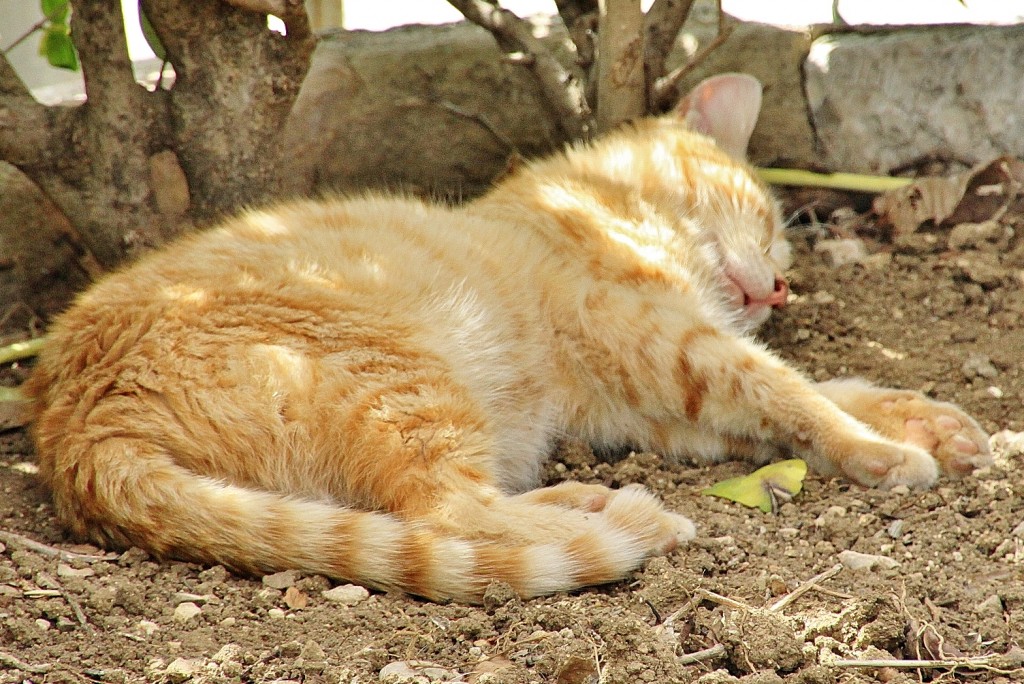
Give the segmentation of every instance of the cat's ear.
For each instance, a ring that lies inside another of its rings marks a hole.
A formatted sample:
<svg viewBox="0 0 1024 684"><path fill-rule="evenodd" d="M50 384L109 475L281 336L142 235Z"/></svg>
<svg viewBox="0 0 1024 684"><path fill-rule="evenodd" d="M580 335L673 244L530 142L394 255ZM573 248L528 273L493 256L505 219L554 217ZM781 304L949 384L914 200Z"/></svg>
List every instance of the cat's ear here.
<svg viewBox="0 0 1024 684"><path fill-rule="evenodd" d="M746 158L747 147L760 111L762 96L762 85L754 76L737 73L728 73L710 77L702 81L677 105L675 112L694 130L714 138L720 147L735 158L742 160Z"/></svg>

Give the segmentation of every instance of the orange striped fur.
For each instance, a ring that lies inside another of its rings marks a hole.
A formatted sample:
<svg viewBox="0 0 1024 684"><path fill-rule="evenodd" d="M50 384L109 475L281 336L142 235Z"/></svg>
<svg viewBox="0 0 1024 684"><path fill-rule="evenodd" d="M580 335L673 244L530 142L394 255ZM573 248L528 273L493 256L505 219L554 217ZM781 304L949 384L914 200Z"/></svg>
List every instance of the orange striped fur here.
<svg viewBox="0 0 1024 684"><path fill-rule="evenodd" d="M822 472L843 474L861 483L929 485L942 467L964 473L987 458L983 432L955 407L857 382L814 385L748 336L786 296L781 274L790 257L774 202L746 165L692 127L714 135L732 124L693 97L678 113L629 125L593 145L584 145L517 170L481 199L458 209L387 196L297 202L246 214L172 246L95 285L58 319L26 390L34 399L34 430L42 477L52 491L57 514L75 536L113 547L139 546L158 556L217 563L251 574L292 568L436 599L479 600L490 580L505 580L525 597L612 581L694 535L694 526L638 486L615 490L572 482L536 490L539 469L555 438L564 435L708 460L737 454L756 459L796 450ZM702 85L712 102L720 88L750 117L741 76Z"/></svg>

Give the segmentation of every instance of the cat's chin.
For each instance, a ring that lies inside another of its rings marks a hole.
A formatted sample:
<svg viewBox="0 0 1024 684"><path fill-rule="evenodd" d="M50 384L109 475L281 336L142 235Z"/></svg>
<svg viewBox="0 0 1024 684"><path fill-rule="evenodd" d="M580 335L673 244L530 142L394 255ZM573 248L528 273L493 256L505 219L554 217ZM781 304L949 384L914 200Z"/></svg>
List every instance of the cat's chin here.
<svg viewBox="0 0 1024 684"><path fill-rule="evenodd" d="M752 331L758 328L766 322L770 317L775 307L759 304L758 305L742 306L740 310L742 323L746 331Z"/></svg>

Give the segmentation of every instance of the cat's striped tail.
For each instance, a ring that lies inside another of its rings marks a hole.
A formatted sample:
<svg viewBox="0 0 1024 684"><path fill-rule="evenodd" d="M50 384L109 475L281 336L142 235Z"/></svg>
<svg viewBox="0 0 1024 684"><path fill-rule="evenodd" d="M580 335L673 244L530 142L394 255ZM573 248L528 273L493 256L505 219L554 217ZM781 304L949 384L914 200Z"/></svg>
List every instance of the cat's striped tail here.
<svg viewBox="0 0 1024 684"><path fill-rule="evenodd" d="M253 575L293 568L383 590L398 590L436 600L480 601L491 580L506 581L523 598L618 580L652 555L667 553L680 541L694 537L694 528L686 518L667 512L645 488L630 487L597 497L599 510L584 510L554 503L540 491L522 496L501 498L477 512L484 518L493 516L516 535L506 539L461 531L458 519L445 522L407 521L388 514L343 508L329 501L315 501L223 483L195 474L173 463L169 456L146 439L114 437L97 441L73 458L41 458L41 475L51 486L58 515L76 534L115 547L139 546L159 557L218 564ZM488 527L476 518L475 529Z"/></svg>

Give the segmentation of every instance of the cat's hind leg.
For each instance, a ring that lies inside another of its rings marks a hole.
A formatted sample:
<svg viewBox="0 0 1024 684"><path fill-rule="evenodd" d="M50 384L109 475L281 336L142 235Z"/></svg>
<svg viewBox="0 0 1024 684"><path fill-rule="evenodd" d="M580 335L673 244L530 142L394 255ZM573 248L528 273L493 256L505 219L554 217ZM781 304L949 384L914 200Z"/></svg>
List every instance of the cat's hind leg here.
<svg viewBox="0 0 1024 684"><path fill-rule="evenodd" d="M475 563L470 581L480 592L491 579L508 582L524 598L619 580L653 556L664 555L695 536L694 526L687 518L667 511L652 493L640 486L631 486L609 492L603 509L596 513L560 505L535 503L530 493L484 501L466 492L447 501L430 520L440 534L467 540L475 550Z"/></svg>
<svg viewBox="0 0 1024 684"><path fill-rule="evenodd" d="M420 372L414 382L397 382L364 391L362 398L340 411L338 423L347 438L338 467L342 475L335 493L351 505L387 513L420 528L425 536L464 549L456 571L440 572L437 565L445 560L434 549L443 548L439 541L425 545L428 550L405 564L410 578L398 583L407 590L432 597L453 596L463 600L478 600L490 580L507 581L521 596L532 596L618 580L652 556L666 553L695 534L691 521L667 511L649 491L637 486L614 491L599 486L571 483L511 496L500 490L491 418L475 404L468 392L442 373Z"/></svg>
<svg viewBox="0 0 1024 684"><path fill-rule="evenodd" d="M535 489L516 496L517 500L537 504L551 504L593 512L597 512L604 509L614 491L602 485L587 484L573 481L566 481L552 486Z"/></svg>
<svg viewBox="0 0 1024 684"><path fill-rule="evenodd" d="M939 463L944 473L953 476L964 476L992 461L987 435L977 422L954 404L933 400L916 391L882 388L862 380L853 378L824 382L817 385L818 390L843 410L891 439L912 444L929 452Z"/></svg>

